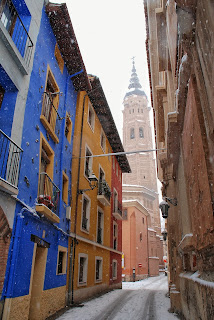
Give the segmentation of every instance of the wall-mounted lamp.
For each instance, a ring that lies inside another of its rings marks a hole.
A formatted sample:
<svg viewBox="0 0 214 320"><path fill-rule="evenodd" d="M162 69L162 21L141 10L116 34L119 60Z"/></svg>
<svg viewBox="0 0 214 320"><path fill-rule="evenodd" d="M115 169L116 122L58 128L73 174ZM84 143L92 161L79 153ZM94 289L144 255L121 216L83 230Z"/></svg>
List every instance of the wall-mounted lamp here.
<svg viewBox="0 0 214 320"><path fill-rule="evenodd" d="M167 236L167 231L165 230L163 230L161 234L162 234L164 242L165 240L166 242Z"/></svg>
<svg viewBox="0 0 214 320"><path fill-rule="evenodd" d="M168 216L168 210L170 207L168 203L166 202L169 201L172 205L177 206L177 199L175 198L173 199L166 197L163 198L167 200L168 201L163 200L159 205L159 209L160 208L162 213L162 217L166 219Z"/></svg>
<svg viewBox="0 0 214 320"><path fill-rule="evenodd" d="M86 189L79 189L78 192L79 194L83 194L85 191L89 191L95 189L93 188L97 187L98 180L94 173L93 173L88 177L89 183L90 188Z"/></svg>

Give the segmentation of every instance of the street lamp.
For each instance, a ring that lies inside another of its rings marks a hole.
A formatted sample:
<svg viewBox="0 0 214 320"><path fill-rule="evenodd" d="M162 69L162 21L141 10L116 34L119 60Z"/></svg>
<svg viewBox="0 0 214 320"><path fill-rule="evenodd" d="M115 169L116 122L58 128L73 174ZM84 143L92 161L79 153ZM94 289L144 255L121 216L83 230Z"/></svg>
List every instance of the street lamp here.
<svg viewBox="0 0 214 320"><path fill-rule="evenodd" d="M160 204L159 203L159 208L160 208L162 213L162 217L166 219L168 216L168 210L170 207L168 203L166 202L169 201L172 205L177 206L177 199L175 198L173 199L166 197L163 198L167 200L168 201L162 200Z"/></svg>
<svg viewBox="0 0 214 320"><path fill-rule="evenodd" d="M82 194L86 191L88 191L92 190L96 187L97 187L98 180L94 173L93 173L88 177L89 183L90 188L84 189L80 189L78 190L78 194Z"/></svg>

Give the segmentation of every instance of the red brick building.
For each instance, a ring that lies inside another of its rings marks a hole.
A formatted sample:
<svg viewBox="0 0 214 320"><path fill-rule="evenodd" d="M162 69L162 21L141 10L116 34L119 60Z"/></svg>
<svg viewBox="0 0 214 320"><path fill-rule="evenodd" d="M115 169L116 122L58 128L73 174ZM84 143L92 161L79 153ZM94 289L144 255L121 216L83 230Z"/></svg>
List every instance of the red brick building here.
<svg viewBox="0 0 214 320"><path fill-rule="evenodd" d="M169 281L171 305L172 310L181 313L185 319L212 319L214 312L214 285L213 281L214 263L214 225L213 221L214 179L214 112L213 104L214 90L213 56L214 52L214 28L213 19L214 11L213 0L170 0L154 1L144 0L147 26L147 50L149 67L152 103L155 112L156 138L157 149L165 147L166 151L158 153L158 176L162 183L162 194L168 202L173 199L177 205L170 204L167 221L168 237L169 269Z"/></svg>

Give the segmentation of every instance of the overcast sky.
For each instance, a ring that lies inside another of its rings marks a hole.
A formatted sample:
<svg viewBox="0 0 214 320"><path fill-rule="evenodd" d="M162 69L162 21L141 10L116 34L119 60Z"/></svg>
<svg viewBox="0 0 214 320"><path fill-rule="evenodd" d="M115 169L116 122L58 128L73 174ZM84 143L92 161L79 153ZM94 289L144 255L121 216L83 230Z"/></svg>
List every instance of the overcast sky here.
<svg viewBox="0 0 214 320"><path fill-rule="evenodd" d="M143 0L67 0L61 1L53 0L50 2L62 3L66 2L79 46L86 67L87 73L95 75L99 77L119 132L122 138L122 119L123 99L127 91L131 74L132 64L131 58L135 55L135 66L143 89L150 99L148 79L147 62L145 47L145 42L146 36Z"/></svg>

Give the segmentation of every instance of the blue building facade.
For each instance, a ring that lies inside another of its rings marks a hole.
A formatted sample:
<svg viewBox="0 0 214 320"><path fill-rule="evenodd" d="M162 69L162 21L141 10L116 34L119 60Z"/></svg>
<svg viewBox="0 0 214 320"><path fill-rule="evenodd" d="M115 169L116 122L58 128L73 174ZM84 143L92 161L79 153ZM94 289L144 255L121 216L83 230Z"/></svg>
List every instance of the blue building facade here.
<svg viewBox="0 0 214 320"><path fill-rule="evenodd" d="M20 142L20 153L22 157L18 165L19 181L16 176L17 197L12 196L15 206L13 225L2 297L4 302L3 319L44 319L66 305L66 290L68 241L70 225L70 211L72 203L71 194L71 170L73 138L78 91L91 89L67 9L66 4L58 5L49 3L42 8L39 33L36 41L32 69L28 86L25 88L27 92ZM2 83L8 83L9 93L3 96L2 106L6 111L2 116L3 131L10 136L12 126L10 122L13 111L7 111L7 105L17 98L17 88L2 68L0 72ZM20 55L24 55L25 50L21 50ZM4 119L9 119L8 123ZM8 153L10 158L10 149Z"/></svg>

